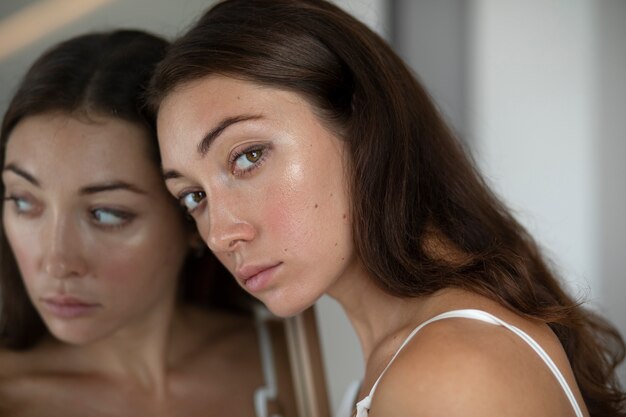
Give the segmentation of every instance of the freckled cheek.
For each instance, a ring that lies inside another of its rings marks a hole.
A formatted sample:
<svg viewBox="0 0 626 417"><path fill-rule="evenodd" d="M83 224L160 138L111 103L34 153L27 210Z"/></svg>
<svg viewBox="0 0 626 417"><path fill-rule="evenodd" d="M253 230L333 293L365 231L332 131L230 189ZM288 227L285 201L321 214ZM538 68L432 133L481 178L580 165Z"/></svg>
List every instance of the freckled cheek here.
<svg viewBox="0 0 626 417"><path fill-rule="evenodd" d="M345 246L350 227L342 201L338 200L336 195L330 195L336 192L323 187L317 187L311 184L298 187L280 189L265 198L261 205L262 217L266 231L272 235L271 240L272 244L282 245L279 250L286 253L291 252L294 256L298 253L303 254L323 253L331 247L334 252L340 245Z"/></svg>
<svg viewBox="0 0 626 417"><path fill-rule="evenodd" d="M304 204L292 195L280 193L276 193L273 197L268 198L262 206L263 210L264 228L271 236L270 240L276 244L281 245L280 250L284 252L292 251L301 245L302 241L302 236L311 233L305 229L307 228L303 218L307 212Z"/></svg>

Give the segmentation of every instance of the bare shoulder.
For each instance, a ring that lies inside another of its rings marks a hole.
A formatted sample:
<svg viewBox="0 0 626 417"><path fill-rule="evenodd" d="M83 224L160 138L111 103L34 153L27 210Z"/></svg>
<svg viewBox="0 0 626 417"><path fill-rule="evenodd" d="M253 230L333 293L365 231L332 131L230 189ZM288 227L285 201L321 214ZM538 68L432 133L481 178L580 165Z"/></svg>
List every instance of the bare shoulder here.
<svg viewBox="0 0 626 417"><path fill-rule="evenodd" d="M18 363L20 358L14 352L4 348L0 348L0 404L4 404L9 396L8 390L9 390L15 378L19 376L20 367Z"/></svg>
<svg viewBox="0 0 626 417"><path fill-rule="evenodd" d="M257 335L254 317L218 310L208 310L200 308L186 307L184 313L185 320L184 333L180 339L186 341L187 358L195 360L214 362L218 357L224 364L231 361L244 362L258 362Z"/></svg>
<svg viewBox="0 0 626 417"><path fill-rule="evenodd" d="M0 379L5 378L12 373L12 369L14 361L14 356L13 352L3 347L0 347Z"/></svg>
<svg viewBox="0 0 626 417"><path fill-rule="evenodd" d="M39 362L38 354L28 351L15 351L4 348L0 348L0 415L7 415L9 409L12 411L15 405L25 401L30 394L32 397L32 392L31 375L37 371Z"/></svg>
<svg viewBox="0 0 626 417"><path fill-rule="evenodd" d="M9 379L24 378L28 378L34 375L51 374L60 372L73 371L76 362L74 353L74 349L50 336L44 336L36 345L23 350L16 350L8 349L4 347L0 348L0 379L4 380Z"/></svg>
<svg viewBox="0 0 626 417"><path fill-rule="evenodd" d="M231 312L223 310L211 310L195 307L186 307L184 313L188 327L193 328L194 335L208 343L214 344L222 342L228 342L232 339L251 337L256 334L254 318L250 315Z"/></svg>
<svg viewBox="0 0 626 417"><path fill-rule="evenodd" d="M569 404L560 387L546 366L527 344L505 328L480 321L454 318L439 321L424 327L398 356L383 378L374 396L370 416L457 416L544 416L567 415Z"/></svg>
<svg viewBox="0 0 626 417"><path fill-rule="evenodd" d="M177 340L179 354L170 374L171 384L180 395L180 400L185 403L202 404L203 408L224 409L232 409L232 404L238 404L238 408L248 415L253 415L253 394L264 383L255 327L253 318L226 312L193 308L184 310L184 330L171 339Z"/></svg>
<svg viewBox="0 0 626 417"><path fill-rule="evenodd" d="M15 379L32 372L36 368L39 361L38 354L32 351L14 351L0 346L0 384L7 381Z"/></svg>

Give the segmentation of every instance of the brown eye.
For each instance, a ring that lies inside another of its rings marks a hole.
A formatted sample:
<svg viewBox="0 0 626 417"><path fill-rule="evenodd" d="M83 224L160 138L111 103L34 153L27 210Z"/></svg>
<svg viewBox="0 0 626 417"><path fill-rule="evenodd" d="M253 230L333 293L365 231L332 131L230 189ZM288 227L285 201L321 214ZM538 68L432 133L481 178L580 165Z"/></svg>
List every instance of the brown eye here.
<svg viewBox="0 0 626 417"><path fill-rule="evenodd" d="M254 147L256 148L246 150L239 155L235 157L233 167L233 172L245 172L251 170L263 159L265 148Z"/></svg>
<svg viewBox="0 0 626 417"><path fill-rule="evenodd" d="M180 198L181 205L190 213L193 212L206 196L205 192L198 191L196 192L191 192L186 194Z"/></svg>
<svg viewBox="0 0 626 417"><path fill-rule="evenodd" d="M262 154L263 153L259 150L254 150L247 152L244 154L249 162L253 163L257 162L260 158Z"/></svg>

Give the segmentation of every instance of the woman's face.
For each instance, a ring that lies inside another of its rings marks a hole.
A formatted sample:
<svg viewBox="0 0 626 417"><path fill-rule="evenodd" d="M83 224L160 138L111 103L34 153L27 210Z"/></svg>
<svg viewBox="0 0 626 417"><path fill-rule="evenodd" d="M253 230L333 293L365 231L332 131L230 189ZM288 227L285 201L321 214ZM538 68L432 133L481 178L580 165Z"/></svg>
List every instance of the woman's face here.
<svg viewBox="0 0 626 417"><path fill-rule="evenodd" d="M8 141L2 176L5 188L3 219L4 230L17 262L30 298L52 334L61 340L70 343L83 344L120 332L146 329L172 307L179 272L186 256L188 236L180 211L165 189L159 169L149 157L147 131L138 125L113 118L79 119L58 113L29 116L16 125Z"/></svg>
<svg viewBox="0 0 626 417"><path fill-rule="evenodd" d="M158 118L159 138L167 187L187 208L195 220L201 235L211 249L233 274L242 287L261 300L276 314L283 316L293 315L310 306L325 292L332 292L335 284L358 264L353 248L349 205L344 168L343 143L320 120L306 101L297 94L220 76L212 76L182 85L167 96L162 104Z"/></svg>

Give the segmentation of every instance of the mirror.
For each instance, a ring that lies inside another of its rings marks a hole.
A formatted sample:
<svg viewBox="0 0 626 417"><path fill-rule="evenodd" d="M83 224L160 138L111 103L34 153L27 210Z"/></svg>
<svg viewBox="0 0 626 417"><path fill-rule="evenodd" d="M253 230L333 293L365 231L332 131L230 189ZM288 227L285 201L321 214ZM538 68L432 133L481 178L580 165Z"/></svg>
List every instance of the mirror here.
<svg viewBox="0 0 626 417"><path fill-rule="evenodd" d="M85 0L77 1L47 0L22 0L0 4L0 110L4 113L18 83L26 70L43 51L59 42L84 33L110 30L116 28L140 28L171 38L180 32L209 6L211 2L197 0L193 1L172 2L168 0ZM315 310L310 309L295 317L283 320L274 316L261 306L255 304L249 319L253 324L258 342L257 348L264 382L255 392L253 400L256 417L331 417ZM0 415L4 415L4 399L0 385ZM0 357L0 369L4 361L9 362L15 357L10 355L4 360Z"/></svg>

